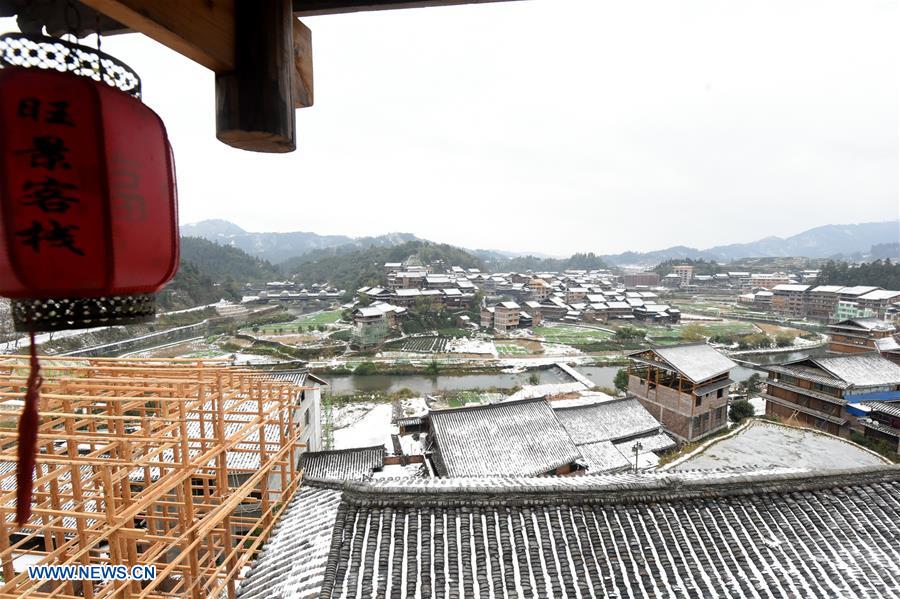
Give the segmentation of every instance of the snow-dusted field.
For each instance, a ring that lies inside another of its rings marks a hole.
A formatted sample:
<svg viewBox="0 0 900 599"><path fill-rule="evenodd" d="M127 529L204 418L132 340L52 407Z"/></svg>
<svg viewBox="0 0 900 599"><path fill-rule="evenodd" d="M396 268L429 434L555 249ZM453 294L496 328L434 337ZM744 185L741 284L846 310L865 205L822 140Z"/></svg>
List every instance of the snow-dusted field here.
<svg viewBox="0 0 900 599"><path fill-rule="evenodd" d="M451 353L480 354L489 355L496 358L498 355L497 349L493 341L489 339L484 339L463 337L455 338L448 342L445 351Z"/></svg>
<svg viewBox="0 0 900 599"><path fill-rule="evenodd" d="M390 436L394 429L391 424L392 408L391 404L378 404L369 409L353 423L341 428L336 428L333 432L333 449L344 449L358 447L365 447L384 444L389 448L392 446Z"/></svg>
<svg viewBox="0 0 900 599"><path fill-rule="evenodd" d="M833 436L806 429L800 429L763 421L752 421L748 426L738 431L733 435L711 443L699 449L684 460L673 465L672 470L686 470L741 467L745 466L758 467L780 466L806 468L821 470L838 469L880 465L886 463L883 458L856 445Z"/></svg>

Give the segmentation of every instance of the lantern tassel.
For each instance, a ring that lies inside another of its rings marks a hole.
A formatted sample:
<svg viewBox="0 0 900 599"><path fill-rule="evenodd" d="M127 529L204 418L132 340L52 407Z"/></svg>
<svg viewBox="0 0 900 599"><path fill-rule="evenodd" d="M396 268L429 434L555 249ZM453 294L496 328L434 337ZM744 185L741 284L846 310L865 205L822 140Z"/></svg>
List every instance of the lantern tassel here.
<svg viewBox="0 0 900 599"><path fill-rule="evenodd" d="M39 419L39 412L38 408L42 379L40 373L40 366L36 351L35 336L33 330L30 334L30 369L25 396L25 404L18 425L18 455L16 521L19 526L23 526L31 516L31 509L33 485L33 473L35 468Z"/></svg>

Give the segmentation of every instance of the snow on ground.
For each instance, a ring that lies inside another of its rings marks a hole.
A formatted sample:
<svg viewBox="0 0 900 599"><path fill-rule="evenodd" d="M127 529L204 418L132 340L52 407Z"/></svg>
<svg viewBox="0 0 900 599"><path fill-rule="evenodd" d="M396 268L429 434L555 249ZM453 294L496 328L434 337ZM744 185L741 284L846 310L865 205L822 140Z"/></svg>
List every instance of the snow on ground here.
<svg viewBox="0 0 900 599"><path fill-rule="evenodd" d="M401 447L405 455L417 455L424 454L425 440L427 436L424 434L420 434L418 439L414 439L412 435L408 435L400 436Z"/></svg>
<svg viewBox="0 0 900 599"><path fill-rule="evenodd" d="M754 397L748 399L749 403L753 406L756 416L761 416L765 414L766 408L766 401L761 397Z"/></svg>
<svg viewBox="0 0 900 599"><path fill-rule="evenodd" d="M498 352L493 340L489 340L469 337L459 337L450 340L445 348L445 352L450 353L483 354L487 354L497 358Z"/></svg>
<svg viewBox="0 0 900 599"><path fill-rule="evenodd" d="M555 408L566 408L592 405L609 401L613 401L617 398L601 392L595 391L584 391L576 398L553 400L551 406Z"/></svg>
<svg viewBox="0 0 900 599"><path fill-rule="evenodd" d="M554 355L558 356L569 355L579 355L583 353L579 350L570 346L562 344L555 343L541 342L546 355Z"/></svg>
<svg viewBox="0 0 900 599"><path fill-rule="evenodd" d="M401 400L401 412L404 417L424 416L428 411L428 406L424 397L418 397L414 398Z"/></svg>
<svg viewBox="0 0 900 599"><path fill-rule="evenodd" d="M333 449L345 449L357 447L365 447L383 444L388 448L392 447L390 435L396 430L391 426L392 412L392 406L386 403L376 405L367 411L364 415L351 425L341 428L336 428L333 432Z"/></svg>
<svg viewBox="0 0 900 599"><path fill-rule="evenodd" d="M821 470L852 468L885 464L886 460L874 453L837 437L808 429L796 428L770 422L754 420L727 437L712 441L672 465L671 470L686 470L743 467L747 466L759 468L774 467L794 467Z"/></svg>
<svg viewBox="0 0 900 599"><path fill-rule="evenodd" d="M519 391L508 397L506 401L511 401L536 398L548 396L559 395L587 390L587 386L580 382L570 382L566 383L556 383L537 385L526 385Z"/></svg>
<svg viewBox="0 0 900 599"><path fill-rule="evenodd" d="M697 314L691 313L682 313L681 318L682 321L720 321L723 319L720 317L715 317Z"/></svg>
<svg viewBox="0 0 900 599"><path fill-rule="evenodd" d="M269 356L238 352L234 352L227 355L234 356L234 365L264 364L279 362L283 362L283 360Z"/></svg>
<svg viewBox="0 0 900 599"><path fill-rule="evenodd" d="M348 427L354 424L361 419L372 409L378 404L374 402L354 402L350 403L345 403L334 406L332 414L332 422L335 429Z"/></svg>
<svg viewBox="0 0 900 599"><path fill-rule="evenodd" d="M423 476L424 463L412 463L405 466L398 464L385 464L382 470L373 473L373 478L412 478Z"/></svg>

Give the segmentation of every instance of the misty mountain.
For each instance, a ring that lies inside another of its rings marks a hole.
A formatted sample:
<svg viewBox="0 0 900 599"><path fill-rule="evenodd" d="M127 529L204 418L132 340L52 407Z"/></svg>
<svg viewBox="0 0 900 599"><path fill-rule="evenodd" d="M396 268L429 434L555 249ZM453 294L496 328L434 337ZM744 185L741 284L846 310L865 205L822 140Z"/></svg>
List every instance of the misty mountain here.
<svg viewBox="0 0 900 599"><path fill-rule="evenodd" d="M181 226L181 236L198 237L220 244L237 248L257 258L276 264L314 251L342 247L352 248L383 247L391 247L404 243L417 240L417 236L407 233L393 233L372 237L361 237L357 238L341 235L321 235L310 232L249 232L229 221L218 219L211 219Z"/></svg>
<svg viewBox="0 0 900 599"><path fill-rule="evenodd" d="M828 258L855 255L868 255L874 244L896 244L900 239L900 221L881 222L843 225L825 225L785 238L770 236L754 242L723 245L701 250L685 246L674 246L666 249L642 253L632 252L601 256L610 264L650 266L672 259L699 259L726 262L755 257L778 257L799 256L811 258Z"/></svg>

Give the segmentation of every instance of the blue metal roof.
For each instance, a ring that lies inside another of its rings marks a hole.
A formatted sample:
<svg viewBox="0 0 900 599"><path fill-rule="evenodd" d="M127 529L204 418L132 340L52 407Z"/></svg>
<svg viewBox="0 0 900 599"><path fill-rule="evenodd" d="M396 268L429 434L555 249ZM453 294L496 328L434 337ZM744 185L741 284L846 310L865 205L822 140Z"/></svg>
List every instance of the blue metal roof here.
<svg viewBox="0 0 900 599"><path fill-rule="evenodd" d="M861 401L893 401L900 400L900 390L896 390L894 391L877 392L851 395L845 395L846 400L851 403L857 403Z"/></svg>

